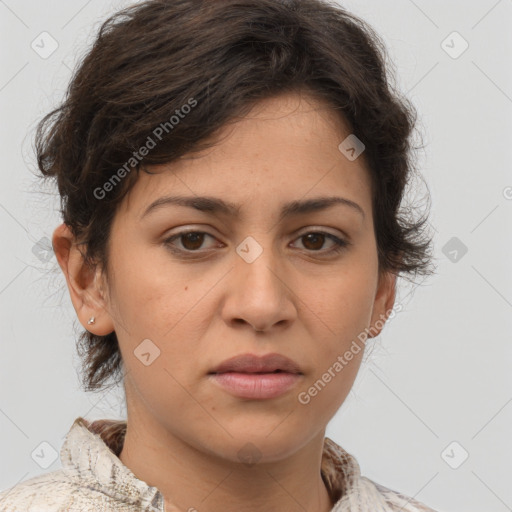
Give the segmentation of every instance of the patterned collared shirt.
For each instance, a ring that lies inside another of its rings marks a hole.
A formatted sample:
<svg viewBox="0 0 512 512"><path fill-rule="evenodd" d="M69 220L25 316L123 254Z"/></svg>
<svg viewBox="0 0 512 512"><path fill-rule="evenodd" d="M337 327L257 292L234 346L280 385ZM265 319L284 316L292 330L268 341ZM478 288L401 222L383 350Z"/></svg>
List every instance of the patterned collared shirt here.
<svg viewBox="0 0 512 512"><path fill-rule="evenodd" d="M97 420L92 423L79 416L72 425L60 450L61 469L36 476L0 492L0 512L83 512L88 511L107 512L165 512L165 503L162 493L156 488L137 478L134 473L117 458L121 452L126 431L126 421L112 420ZM325 436L321 467L321 474L334 505L331 512L436 512L417 501L380 485L361 475L359 465L355 458L329 438Z"/></svg>

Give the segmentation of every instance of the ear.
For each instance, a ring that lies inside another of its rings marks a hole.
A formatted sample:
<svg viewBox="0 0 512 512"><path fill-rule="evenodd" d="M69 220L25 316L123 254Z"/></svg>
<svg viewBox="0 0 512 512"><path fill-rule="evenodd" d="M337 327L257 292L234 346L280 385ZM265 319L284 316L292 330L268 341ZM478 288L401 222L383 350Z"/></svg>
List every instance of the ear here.
<svg viewBox="0 0 512 512"><path fill-rule="evenodd" d="M53 231L52 243L54 252L66 279L72 303L79 319L84 328L96 335L106 335L114 331L114 325L106 307L105 290L101 269L91 267L86 264L73 235L68 226L64 222ZM88 325L88 321L91 317L95 317L95 323Z"/></svg>
<svg viewBox="0 0 512 512"><path fill-rule="evenodd" d="M394 305L396 294L396 283L397 275L390 272L386 272L381 274L380 274L374 302L368 338L373 338L379 335L383 328L391 312Z"/></svg>

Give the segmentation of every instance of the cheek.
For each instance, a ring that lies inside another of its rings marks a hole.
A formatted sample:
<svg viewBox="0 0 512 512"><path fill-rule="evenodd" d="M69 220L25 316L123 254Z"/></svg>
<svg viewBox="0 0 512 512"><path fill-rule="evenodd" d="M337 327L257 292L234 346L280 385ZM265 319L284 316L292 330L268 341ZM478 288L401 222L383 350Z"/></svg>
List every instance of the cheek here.
<svg viewBox="0 0 512 512"><path fill-rule="evenodd" d="M304 282L301 294L304 299L304 303L314 314L323 337L331 336L336 339L341 340L357 334L369 325L374 302L374 292L376 278L368 267L348 267L322 280L324 284L319 287L319 281L310 281Z"/></svg>
<svg viewBox="0 0 512 512"><path fill-rule="evenodd" d="M155 260L139 258L129 259L123 256L117 258L115 269L115 282L111 295L112 306L117 313L118 319L125 327L134 342L139 338L148 338L163 339L171 334L173 328L178 325L200 299L204 292L204 288L199 280L191 282L179 268L172 268L169 263L162 262L161 255Z"/></svg>
<svg viewBox="0 0 512 512"><path fill-rule="evenodd" d="M126 328L120 329L116 328L122 358L128 371L133 372L134 378L141 394L149 400L164 400L167 408L171 403L176 405L176 410L185 405L181 400L190 400L190 395L184 393L181 385L189 387L194 385L192 377L195 372L202 372L201 349L200 343L211 319L211 303L205 299L205 288L200 280L191 282L178 273L166 276L152 272L147 268L136 275L132 275L130 280L122 280L116 288L114 299L119 310L118 314ZM147 366L143 363L153 361Z"/></svg>
<svg viewBox="0 0 512 512"><path fill-rule="evenodd" d="M130 382L127 386L127 400L132 400L132 410L141 412L141 403L146 411L150 411L151 417L156 418L160 425L165 425L167 430L181 438L185 439L195 430L207 429L214 430L216 426L201 400L196 399L198 392L197 388L187 381L187 371L180 371L179 364L172 368L164 358L163 354L150 365L152 366L145 367L132 358L131 363L126 364ZM125 377L125 382L129 379Z"/></svg>
<svg viewBox="0 0 512 512"><path fill-rule="evenodd" d="M310 387L318 381L317 390L313 389L311 399L323 404L320 408L324 407L335 411L347 395L356 377L364 352L367 329L370 325L373 307L373 294L374 280L371 273L363 268L353 267L350 271L333 276L326 285L316 289L315 293L308 296L306 303L309 309L308 316L310 323L309 330L314 343L311 352L312 365L315 369L314 374L308 383ZM318 392L318 398L313 398L314 394Z"/></svg>
<svg viewBox="0 0 512 512"><path fill-rule="evenodd" d="M314 347L310 352L310 361L314 369L311 375L300 389L298 397L298 406L311 421L311 428L318 423L328 423L346 399L356 379L365 350L365 337L361 336L368 324L371 313L371 309L368 299L363 295L347 300L341 297L336 308L322 309L324 324L317 321L318 329L322 334L316 334ZM328 322L329 329L325 328Z"/></svg>

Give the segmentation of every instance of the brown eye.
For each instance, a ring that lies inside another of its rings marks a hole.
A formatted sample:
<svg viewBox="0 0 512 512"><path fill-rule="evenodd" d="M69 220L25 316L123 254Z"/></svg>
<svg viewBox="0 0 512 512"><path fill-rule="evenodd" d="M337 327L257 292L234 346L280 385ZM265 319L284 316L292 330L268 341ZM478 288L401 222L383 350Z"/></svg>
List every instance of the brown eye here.
<svg viewBox="0 0 512 512"><path fill-rule="evenodd" d="M201 252L200 249L205 249L203 246L206 236L214 240L214 237L208 233L195 231L185 231L176 234L164 240L164 244L170 249L175 252L187 253L188 252ZM176 240L182 243L180 244L175 244Z"/></svg>
<svg viewBox="0 0 512 512"><path fill-rule="evenodd" d="M203 242L205 233L195 232L191 232L181 235L182 243L183 247L188 250L196 250L200 248Z"/></svg>
<svg viewBox="0 0 512 512"><path fill-rule="evenodd" d="M309 250L320 250L324 243L325 239L325 235L320 233L310 233L300 237L304 240L303 243L304 247Z"/></svg>
<svg viewBox="0 0 512 512"><path fill-rule="evenodd" d="M351 244L347 241L339 238L332 234L319 231L311 231L300 236L297 240L301 240L304 249L310 252L317 252L323 254L337 253L343 250ZM330 240L332 243L331 247L327 249L322 249L326 240Z"/></svg>
<svg viewBox="0 0 512 512"><path fill-rule="evenodd" d="M215 237L206 232L194 231L184 231L175 234L164 241L164 245L170 250L178 255L187 256L191 256L195 253L204 256L208 249L213 249L216 245L210 245L210 247L204 247L207 237L215 241ZM332 234L319 231L312 231L299 236L296 240L300 240L305 251L322 255L327 255L339 253L351 244L347 241L339 238ZM331 241L331 246L326 249L324 247L326 241Z"/></svg>

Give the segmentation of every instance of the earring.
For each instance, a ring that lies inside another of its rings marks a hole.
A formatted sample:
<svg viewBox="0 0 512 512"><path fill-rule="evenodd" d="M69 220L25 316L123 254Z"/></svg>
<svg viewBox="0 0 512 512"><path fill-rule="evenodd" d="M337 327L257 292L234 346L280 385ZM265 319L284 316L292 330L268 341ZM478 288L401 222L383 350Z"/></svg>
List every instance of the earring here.
<svg viewBox="0 0 512 512"><path fill-rule="evenodd" d="M95 322L95 318L93 315L88 321L88 325L93 324Z"/></svg>

